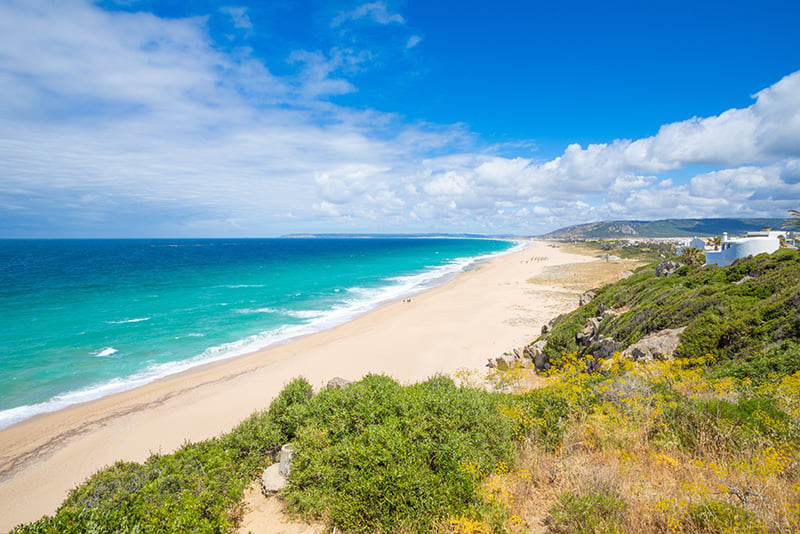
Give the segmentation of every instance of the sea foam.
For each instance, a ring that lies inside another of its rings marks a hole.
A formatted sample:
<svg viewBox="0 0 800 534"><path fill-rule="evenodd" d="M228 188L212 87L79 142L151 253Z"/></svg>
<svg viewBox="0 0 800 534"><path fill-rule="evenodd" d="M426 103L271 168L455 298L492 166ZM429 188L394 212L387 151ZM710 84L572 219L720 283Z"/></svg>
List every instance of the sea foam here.
<svg viewBox="0 0 800 534"><path fill-rule="evenodd" d="M57 395L44 402L29 404L0 411L0 429L39 414L55 411L72 405L97 399L147 384L159 379L202 365L239 356L290 341L297 338L332 328L388 303L412 296L432 287L444 283L455 275L492 258L519 250L527 246L525 242L518 242L512 247L499 252L478 256L458 258L442 265L429 267L413 274L385 278L382 284L372 287L355 286L335 291L338 301L329 309L289 310L265 306L236 310L240 313L279 314L302 320L300 324L285 324L230 342L218 344L208 347L192 357L176 361L153 363L141 371ZM119 352L115 347L109 346L91 353L97 357L107 357ZM148 321L150 316L121 320L114 324L121 324ZM204 335L194 332L187 337L195 337Z"/></svg>

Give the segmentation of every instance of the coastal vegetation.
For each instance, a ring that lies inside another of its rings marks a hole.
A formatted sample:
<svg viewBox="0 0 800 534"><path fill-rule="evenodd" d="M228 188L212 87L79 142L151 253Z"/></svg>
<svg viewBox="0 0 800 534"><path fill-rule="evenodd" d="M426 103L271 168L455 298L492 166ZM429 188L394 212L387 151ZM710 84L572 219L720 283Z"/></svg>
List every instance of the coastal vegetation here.
<svg viewBox="0 0 800 534"><path fill-rule="evenodd" d="M683 265L668 276L657 276L654 263L642 266L626 279L595 289L595 299L554 321L543 346L550 368L537 374L526 362L479 378L464 371L456 380L441 375L414 385L401 385L387 376L371 375L348 386L315 392L302 377L290 382L270 406L219 438L187 444L171 455L154 455L143 463L120 462L98 473L73 490L54 516L17 528L14 532L223 532L233 530L241 516L243 490L272 461L281 445L291 441L296 451L285 499L297 516L317 519L342 532L458 533L743 532L798 532L800 521L800 252L783 248L774 254L740 260L727 267ZM619 342L620 351L649 335L668 329L683 329L674 357L636 361L617 352L605 359L596 356L575 337L587 320L601 315L598 332Z"/></svg>

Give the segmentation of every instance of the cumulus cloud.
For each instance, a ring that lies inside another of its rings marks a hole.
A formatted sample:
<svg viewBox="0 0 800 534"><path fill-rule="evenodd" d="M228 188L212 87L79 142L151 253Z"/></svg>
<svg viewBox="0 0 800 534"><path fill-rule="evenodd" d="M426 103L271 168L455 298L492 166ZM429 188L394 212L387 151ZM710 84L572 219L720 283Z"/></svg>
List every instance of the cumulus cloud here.
<svg viewBox="0 0 800 534"><path fill-rule="evenodd" d="M391 12L385 2L377 1L376 2L366 3L359 6L353 10L341 13L335 17L331 23L331 27L337 27L349 21L356 21L366 19L374 23L382 25L395 24L405 24L405 18L399 14Z"/></svg>
<svg viewBox="0 0 800 534"><path fill-rule="evenodd" d="M243 7L228 7L220 7L220 11L228 15L231 19L235 28L249 30L253 29L253 25L247 13L247 8Z"/></svg>
<svg viewBox="0 0 800 534"><path fill-rule="evenodd" d="M752 106L662 126L653 137L585 146L573 144L552 160L501 156L461 125L411 124L395 114L336 106L328 97L358 91L349 76L371 60L367 52L334 46L329 53L298 51L289 57L299 72L279 77L245 51L227 54L212 46L204 18L164 19L145 13L108 12L85 0L8 0L0 5L0 151L0 226L9 235L98 235L270 235L299 231L447 231L537 233L588 220L690 216L781 216L800 196L800 71L755 94ZM406 22L382 2L373 2L339 15L337 25L361 19L384 25ZM226 8L236 26L251 24L245 10ZM688 169L702 165L694 175Z"/></svg>

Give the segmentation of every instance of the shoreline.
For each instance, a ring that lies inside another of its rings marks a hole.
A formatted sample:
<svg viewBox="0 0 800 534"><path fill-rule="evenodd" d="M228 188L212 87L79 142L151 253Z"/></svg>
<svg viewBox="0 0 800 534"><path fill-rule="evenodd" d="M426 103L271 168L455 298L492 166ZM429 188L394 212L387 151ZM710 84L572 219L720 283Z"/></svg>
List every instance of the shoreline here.
<svg viewBox="0 0 800 534"><path fill-rule="evenodd" d="M577 299L549 295L526 282L547 267L591 261L596 258L565 253L542 242L530 241L526 248L488 259L429 289L401 301L388 302L343 324L247 354L193 368L126 391L34 417L0 430L0 530L52 513L74 486L99 469L118 460L141 461L156 452L168 453L187 441L199 441L228 431L254 411L266 408L285 383L297 376L305 376L317 390L336 375L354 381L369 373L384 373L403 383L421 381L436 373L451 374L460 368L483 368L487 359L532 341L550 317L577 306ZM547 261L527 261L535 256L548 256Z"/></svg>
<svg viewBox="0 0 800 534"><path fill-rule="evenodd" d="M376 287L377 293L372 299L357 299L344 306L340 306L321 312L306 323L294 325L286 324L276 328L272 327L262 332L254 333L233 341L220 341L201 352L178 360L162 362L112 379L107 379L63 392L43 401L0 410L0 431L39 417L75 406L92 402L153 383L247 355L265 350L334 328L401 299L418 295L446 284L453 279L497 257L520 251L529 245L529 240L492 238L486 240L506 242L510 247L501 251L454 258L450 262L386 279L395 282Z"/></svg>

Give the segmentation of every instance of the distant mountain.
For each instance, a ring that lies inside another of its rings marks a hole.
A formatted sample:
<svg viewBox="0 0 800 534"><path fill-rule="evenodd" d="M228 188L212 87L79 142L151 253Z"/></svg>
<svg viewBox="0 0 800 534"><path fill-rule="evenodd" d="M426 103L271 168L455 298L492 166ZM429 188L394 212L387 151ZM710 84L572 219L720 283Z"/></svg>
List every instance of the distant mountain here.
<svg viewBox="0 0 800 534"><path fill-rule="evenodd" d="M572 226L560 229L541 236L550 239L585 239L632 238L694 237L718 236L726 232L731 235L738 235L768 227L779 231L784 220L779 218L718 218L714 219L669 219L654 221L622 221L598 222Z"/></svg>
<svg viewBox="0 0 800 534"><path fill-rule="evenodd" d="M470 234L466 233L457 234L439 233L426 233L422 234L408 233L389 234L369 233L310 233L306 234L287 234L280 237L287 238L319 238L336 239L345 238L349 239L356 238L477 238L475 239L512 237L503 235Z"/></svg>

